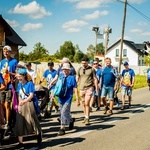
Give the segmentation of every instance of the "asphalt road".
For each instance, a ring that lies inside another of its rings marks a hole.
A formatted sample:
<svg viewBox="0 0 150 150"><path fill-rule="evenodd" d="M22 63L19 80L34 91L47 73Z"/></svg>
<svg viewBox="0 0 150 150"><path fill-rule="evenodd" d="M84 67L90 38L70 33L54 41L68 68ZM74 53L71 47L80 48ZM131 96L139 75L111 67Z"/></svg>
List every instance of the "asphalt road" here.
<svg viewBox="0 0 150 150"><path fill-rule="evenodd" d="M150 150L150 91L146 88L142 88L133 91L132 107L123 111L120 111L120 107L114 107L114 114L109 117L107 115L103 115L102 106L101 110L96 112L94 107L90 117L90 125L86 126L82 123L84 116L83 117L82 107L77 107L74 102L72 105L72 116L76 118L75 126L73 130L69 131L66 127L66 135L62 136L57 136L57 133L60 127L57 120L58 114L53 113L51 119L42 119L41 124L43 132L43 142L40 148L42 150ZM28 150L32 150L36 149L36 142L35 137L36 136L32 135L24 138L25 144ZM0 149L11 149L11 150L15 149L15 145L17 144L17 138L12 137L6 140L5 140L3 144L3 148ZM120 97L120 93L118 96Z"/></svg>

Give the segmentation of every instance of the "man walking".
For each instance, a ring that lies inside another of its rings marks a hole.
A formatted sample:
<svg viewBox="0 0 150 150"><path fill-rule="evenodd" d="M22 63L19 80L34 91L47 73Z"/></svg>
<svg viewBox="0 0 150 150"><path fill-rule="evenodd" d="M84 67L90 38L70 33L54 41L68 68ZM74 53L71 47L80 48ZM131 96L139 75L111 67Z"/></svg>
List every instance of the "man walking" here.
<svg viewBox="0 0 150 150"><path fill-rule="evenodd" d="M124 66L125 68L122 72L121 84L122 86L122 105L121 110L124 110L125 108L125 97L126 93L128 97L128 103L129 101L128 108L132 107L131 106L132 92L133 85L134 87L135 78L135 74L133 69L129 68L129 66L128 62L124 62Z"/></svg>
<svg viewBox="0 0 150 150"><path fill-rule="evenodd" d="M90 107L90 102L94 88L93 86L95 86L95 90L97 95L98 93L98 82L95 71L92 67L88 65L88 60L89 62L88 58L84 57L83 59L82 57L82 67L81 67L78 69L76 79L78 83L79 81L80 96L82 100L83 109L85 117L84 121L82 122L86 124L84 125L88 125L91 123L89 123Z"/></svg>
<svg viewBox="0 0 150 150"><path fill-rule="evenodd" d="M108 114L109 116L113 114L114 97L114 88L116 80L116 78L118 74L117 70L111 65L111 58L107 57L106 59L105 57L105 62L106 66L103 68L102 69L101 84L102 89L101 92L101 99L105 107L104 115L105 113L106 115L108 110ZM109 105L109 107L108 107L106 99L107 94L108 95Z"/></svg>
<svg viewBox="0 0 150 150"><path fill-rule="evenodd" d="M11 53L12 51L11 47L7 45L8 46L4 46L3 50L3 54L5 58L1 61L0 65L0 69L6 85L7 87L6 89L0 92L0 100L3 106L6 113L6 123L5 128L7 129L9 127L9 123L11 110L11 105L10 107L12 100L12 92L11 90L13 85L12 84L14 78L16 73L15 73L18 62L17 60L11 57Z"/></svg>

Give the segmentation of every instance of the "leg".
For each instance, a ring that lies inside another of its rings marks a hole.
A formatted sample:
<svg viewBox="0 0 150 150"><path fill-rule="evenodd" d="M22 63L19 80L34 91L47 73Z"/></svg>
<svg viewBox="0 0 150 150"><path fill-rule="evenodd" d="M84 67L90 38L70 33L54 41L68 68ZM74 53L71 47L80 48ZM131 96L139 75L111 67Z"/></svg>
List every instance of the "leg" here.
<svg viewBox="0 0 150 150"><path fill-rule="evenodd" d="M124 110L125 108L125 96L127 89L126 87L122 87L122 92L121 90L122 96L122 105L121 110Z"/></svg>

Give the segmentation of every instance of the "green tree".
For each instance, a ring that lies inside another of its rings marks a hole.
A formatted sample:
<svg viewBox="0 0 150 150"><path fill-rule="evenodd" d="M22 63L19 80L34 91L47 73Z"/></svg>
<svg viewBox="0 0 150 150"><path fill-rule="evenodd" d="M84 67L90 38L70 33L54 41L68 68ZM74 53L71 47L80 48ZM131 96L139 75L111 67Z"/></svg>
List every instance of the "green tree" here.
<svg viewBox="0 0 150 150"><path fill-rule="evenodd" d="M72 61L74 61L73 58L75 54L75 47L74 47L72 42L70 41L65 41L65 43L61 46L60 47L60 54L61 60L63 57L67 57Z"/></svg>
<svg viewBox="0 0 150 150"><path fill-rule="evenodd" d="M87 49L87 55L89 59L94 59L95 48L94 47L92 44L90 44Z"/></svg>
<svg viewBox="0 0 150 150"><path fill-rule="evenodd" d="M84 56L85 55L81 50L77 50L79 51L76 51L76 53L74 57L74 61L79 63L80 61L81 63L81 60Z"/></svg>
<svg viewBox="0 0 150 150"><path fill-rule="evenodd" d="M19 60L22 61L27 61L28 59L28 55L23 52L25 51L19 53Z"/></svg>
<svg viewBox="0 0 150 150"><path fill-rule="evenodd" d="M100 43L96 45L96 54L103 54L104 56L105 50L105 46L104 48L103 43Z"/></svg>
<svg viewBox="0 0 150 150"><path fill-rule="evenodd" d="M146 66L150 66L150 52L148 55L144 57L144 62Z"/></svg>

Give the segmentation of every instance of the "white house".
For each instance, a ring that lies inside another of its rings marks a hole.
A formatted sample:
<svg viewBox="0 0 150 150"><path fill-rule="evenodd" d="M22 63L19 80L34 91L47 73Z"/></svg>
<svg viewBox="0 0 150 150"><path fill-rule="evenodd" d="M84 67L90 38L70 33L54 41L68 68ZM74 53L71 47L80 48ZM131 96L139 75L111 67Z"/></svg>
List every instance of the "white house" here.
<svg viewBox="0 0 150 150"><path fill-rule="evenodd" d="M144 60L143 62L145 49L145 44L135 44L133 41L123 40L123 45L122 58L122 62L126 61L129 62L130 65L135 66L143 66L144 64ZM121 41L122 40L118 40L118 41L108 48L107 51L106 57L110 57L112 61L112 64L119 64L120 51Z"/></svg>

